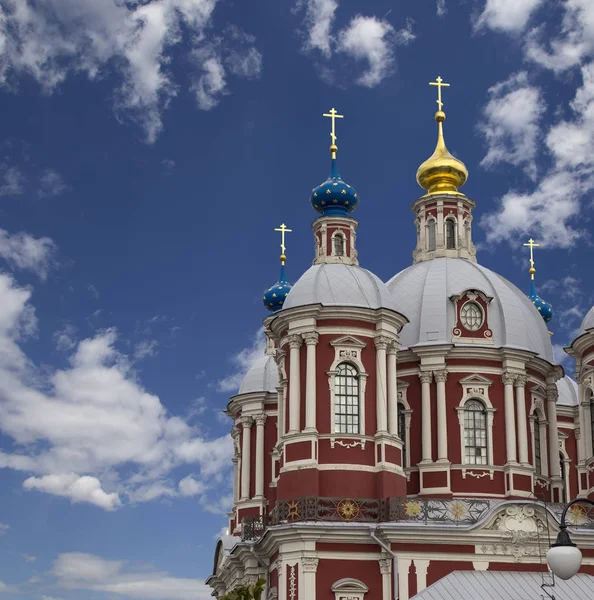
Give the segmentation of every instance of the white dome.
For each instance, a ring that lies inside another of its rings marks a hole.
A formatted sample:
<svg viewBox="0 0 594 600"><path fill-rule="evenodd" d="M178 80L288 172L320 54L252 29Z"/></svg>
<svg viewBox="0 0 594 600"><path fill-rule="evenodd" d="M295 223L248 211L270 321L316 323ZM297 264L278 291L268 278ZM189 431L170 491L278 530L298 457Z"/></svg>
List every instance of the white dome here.
<svg viewBox="0 0 594 600"><path fill-rule="evenodd" d="M423 344L451 343L455 317L454 305L449 298L470 289L476 289L493 298L489 306L489 326L492 331L495 347L508 347L532 351L554 364L553 352L549 334L542 318L526 295L510 282L488 269L470 261L454 258L439 258L415 264L394 276L387 284L400 311L411 322L403 327L400 337L403 348Z"/></svg>
<svg viewBox="0 0 594 600"><path fill-rule="evenodd" d="M321 264L310 267L295 284L284 302L283 309L293 308L313 304L321 304L325 306L337 306L360 307L375 309L384 308L398 311L398 307L391 296L385 284L374 274L358 266L338 264Z"/></svg>
<svg viewBox="0 0 594 600"><path fill-rule="evenodd" d="M239 388L238 394L242 394L262 392L268 392L275 393L279 383L277 366L272 355L265 355L254 362L244 377Z"/></svg>
<svg viewBox="0 0 594 600"><path fill-rule="evenodd" d="M565 376L556 383L559 395L557 404L567 406L578 406L578 385L573 379L568 376Z"/></svg>
<svg viewBox="0 0 594 600"><path fill-rule="evenodd" d="M583 320L580 328L579 335L584 334L588 330L594 328L594 307L592 307Z"/></svg>

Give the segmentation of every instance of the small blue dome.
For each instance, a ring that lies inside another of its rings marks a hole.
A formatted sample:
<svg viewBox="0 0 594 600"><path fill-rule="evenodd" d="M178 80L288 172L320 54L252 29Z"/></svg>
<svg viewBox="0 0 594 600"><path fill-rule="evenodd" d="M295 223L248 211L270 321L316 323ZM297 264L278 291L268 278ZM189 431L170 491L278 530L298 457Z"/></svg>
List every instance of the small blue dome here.
<svg viewBox="0 0 594 600"><path fill-rule="evenodd" d="M530 289L529 298L535 306L541 315L545 323L549 323L553 316L553 310L552 305L540 298L536 290L534 280L531 281Z"/></svg>
<svg viewBox="0 0 594 600"><path fill-rule="evenodd" d="M331 172L329 178L322 184L312 190L310 202L315 210L325 216L345 216L352 212L358 203L358 197L355 189L343 181L338 173L336 159L332 158Z"/></svg>
<svg viewBox="0 0 594 600"><path fill-rule="evenodd" d="M274 313L282 309L284 302L290 291L291 287L286 278L284 261L282 263L279 281L272 286L264 294L263 299L264 307Z"/></svg>

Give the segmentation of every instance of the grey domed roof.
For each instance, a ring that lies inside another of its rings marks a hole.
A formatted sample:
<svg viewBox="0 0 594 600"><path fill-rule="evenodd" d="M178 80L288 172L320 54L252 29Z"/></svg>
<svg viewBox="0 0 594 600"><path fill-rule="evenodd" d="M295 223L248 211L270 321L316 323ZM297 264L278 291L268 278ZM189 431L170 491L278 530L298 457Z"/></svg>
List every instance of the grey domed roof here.
<svg viewBox="0 0 594 600"><path fill-rule="evenodd" d="M383 282L372 273L358 266L338 264L321 264L310 267L294 285L286 299L282 309L286 309L313 304L321 304L325 306L337 306L360 307L375 309L380 308L385 308L397 311L397 305Z"/></svg>
<svg viewBox="0 0 594 600"><path fill-rule="evenodd" d="M274 359L271 355L265 355L255 361L246 374L243 379L239 389L238 394L243 394L259 392L270 392L275 393L279 383L278 378L278 371Z"/></svg>
<svg viewBox="0 0 594 600"><path fill-rule="evenodd" d="M553 352L549 334L542 318L526 295L510 282L486 268L467 260L454 258L438 258L415 264L394 276L387 284L393 296L399 311L409 319L410 323L405 325L400 335L402 346L409 347L419 344L451 343L452 333L455 323L454 305L449 298L470 289L479 290L493 299L490 304L489 323L496 347L510 347L532 351L554 364Z"/></svg>
<svg viewBox="0 0 594 600"><path fill-rule="evenodd" d="M565 376L556 383L559 395L557 404L567 406L578 406L578 385L573 379L568 376Z"/></svg>
<svg viewBox="0 0 594 600"><path fill-rule="evenodd" d="M592 307L583 320L580 328L579 335L584 334L588 330L594 328L594 307Z"/></svg>

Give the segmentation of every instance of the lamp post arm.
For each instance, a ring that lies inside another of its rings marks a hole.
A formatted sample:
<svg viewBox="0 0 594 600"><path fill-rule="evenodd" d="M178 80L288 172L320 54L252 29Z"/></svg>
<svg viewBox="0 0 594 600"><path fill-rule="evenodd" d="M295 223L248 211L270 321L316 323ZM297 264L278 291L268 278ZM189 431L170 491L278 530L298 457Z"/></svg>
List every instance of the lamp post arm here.
<svg viewBox="0 0 594 600"><path fill-rule="evenodd" d="M578 504L583 504L585 503L594 506L594 501L587 498L578 498L569 502L565 507L563 511L561 516L560 527L563 530L567 528L566 519L566 515L568 511L573 505Z"/></svg>

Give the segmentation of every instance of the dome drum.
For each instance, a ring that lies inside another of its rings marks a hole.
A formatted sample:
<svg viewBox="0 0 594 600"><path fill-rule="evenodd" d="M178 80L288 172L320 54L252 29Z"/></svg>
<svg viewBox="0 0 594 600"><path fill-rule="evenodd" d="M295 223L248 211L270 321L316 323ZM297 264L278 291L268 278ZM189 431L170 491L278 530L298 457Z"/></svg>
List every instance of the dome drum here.
<svg viewBox="0 0 594 600"><path fill-rule="evenodd" d="M358 265L356 245L356 230L358 226L358 222L352 218L334 217L321 217L315 220L313 224L315 247L315 253L314 264L330 263Z"/></svg>

